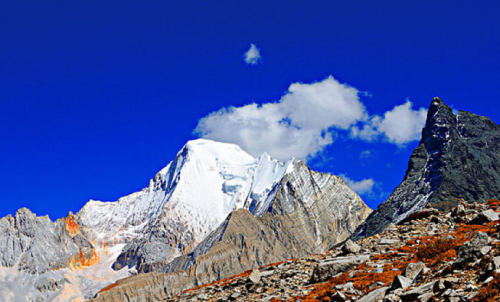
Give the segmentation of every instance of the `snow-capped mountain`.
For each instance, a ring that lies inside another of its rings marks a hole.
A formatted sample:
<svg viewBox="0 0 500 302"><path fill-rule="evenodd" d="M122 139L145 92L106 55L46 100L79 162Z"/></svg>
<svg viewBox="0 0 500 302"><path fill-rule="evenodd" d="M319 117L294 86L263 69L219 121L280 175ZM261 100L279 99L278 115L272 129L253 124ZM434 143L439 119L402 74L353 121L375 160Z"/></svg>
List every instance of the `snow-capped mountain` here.
<svg viewBox="0 0 500 302"><path fill-rule="evenodd" d="M91 297L101 288L114 281L127 275L167 265L175 258L189 253L221 226L234 210L245 210L254 217L276 214L276 211L295 212L296 206L312 208L323 198L322 190L328 193L329 203L338 203L339 208L347 206L347 211L333 210L329 218L309 222L314 239L321 245L324 235L319 235L325 227L322 223L332 224L334 218L339 221L336 233L342 235L329 241L344 240L370 211L358 196L338 177L310 171L300 160L292 159L284 163L274 160L267 153L255 159L236 145L200 139L188 142L168 165L154 176L145 189L112 202L90 201L77 213L52 223L48 218L21 211L13 217L9 216L0 220L0 240L7 243L0 246L0 264L11 272L18 271L15 275L8 273L10 282L18 282L31 289L30 294L44 301L56 301L68 291L75 292L75 285L79 293L75 297ZM40 274L44 278L50 273L49 290L40 291L36 286L41 278L31 278L29 274ZM42 266L29 264L42 262L50 258L58 259ZM0 290L15 292L0 280ZM41 252L48 242L51 249L47 256ZM307 221L319 215L314 210ZM72 276L71 288L67 286L68 276ZM293 185L283 186L285 181L292 181ZM15 247L8 242L19 242ZM343 222L347 219L351 221L348 225ZM300 205L293 201L300 200Z"/></svg>
<svg viewBox="0 0 500 302"><path fill-rule="evenodd" d="M187 143L177 155L175 159L163 169L150 181L149 186L141 191L122 198L115 202L90 201L76 215L84 228L88 230L93 240L99 244L113 245L127 243L124 251L129 254L137 245L150 256L145 261L156 261L161 260L166 262L191 250L221 223L231 211L242 208L253 211L260 211L264 208L268 194L276 183L283 177L290 163L282 163L272 159L266 153L256 159L251 156L235 145L199 139ZM169 251L167 256L163 251ZM123 267L117 263L117 268Z"/></svg>

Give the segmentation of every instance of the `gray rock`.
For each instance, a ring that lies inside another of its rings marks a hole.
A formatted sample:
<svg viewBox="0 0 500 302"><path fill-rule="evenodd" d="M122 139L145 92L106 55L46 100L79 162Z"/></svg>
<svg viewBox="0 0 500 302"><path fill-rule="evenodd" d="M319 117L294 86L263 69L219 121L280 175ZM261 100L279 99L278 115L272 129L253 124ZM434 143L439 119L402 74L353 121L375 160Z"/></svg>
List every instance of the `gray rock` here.
<svg viewBox="0 0 500 302"><path fill-rule="evenodd" d="M58 280L53 279L55 278L47 277L42 277L36 285L36 288L41 292L53 292L62 288L66 282L64 279Z"/></svg>
<svg viewBox="0 0 500 302"><path fill-rule="evenodd" d="M80 236L76 236L70 232L66 223L67 218L75 223L75 229L79 226L72 212L65 218L57 220L54 224L47 216L39 217L26 208L22 208L16 212L15 216L8 215L0 220L0 266L11 267L17 264L19 270L32 274L39 274L58 269L67 267L81 252L84 258L90 258L94 247L85 238L85 231L78 229ZM81 263L72 263L77 267Z"/></svg>
<svg viewBox="0 0 500 302"><path fill-rule="evenodd" d="M415 263L409 263L405 268L403 271L402 275L406 277L414 280L426 269L426 265L422 262L419 262Z"/></svg>
<svg viewBox="0 0 500 302"><path fill-rule="evenodd" d="M424 302L433 301L434 295L433 293L425 293L427 294L423 294L417 297L416 301L419 302Z"/></svg>
<svg viewBox="0 0 500 302"><path fill-rule="evenodd" d="M454 284L458 283L461 281L457 278L447 278L445 279L440 279L434 282L432 289L434 293L443 293L445 290L450 289L452 288Z"/></svg>
<svg viewBox="0 0 500 302"><path fill-rule="evenodd" d="M261 280L261 276L262 276L259 270L258 269L254 269L249 276L245 285L245 287L249 292L253 292L256 291L256 290L259 285Z"/></svg>
<svg viewBox="0 0 500 302"><path fill-rule="evenodd" d="M387 295L386 295L383 301L384 302L400 302L402 301L400 297L397 295L393 294L389 294Z"/></svg>
<svg viewBox="0 0 500 302"><path fill-rule="evenodd" d="M499 214L494 211L491 209L484 211L479 214L475 217L470 220L467 224L472 225L482 225L499 219Z"/></svg>
<svg viewBox="0 0 500 302"><path fill-rule="evenodd" d="M261 275L260 270L256 269L253 269L251 273L248 278L253 284L255 284L259 283L261 279Z"/></svg>
<svg viewBox="0 0 500 302"><path fill-rule="evenodd" d="M348 239L344 245L342 247L342 251L344 254L348 254L357 253L360 251L361 247L357 244Z"/></svg>
<svg viewBox="0 0 500 302"><path fill-rule="evenodd" d="M333 276L343 272L348 271L354 268L369 259L369 255L358 255L360 256L340 257L336 258L332 260L319 262L314 269L309 283L314 283L326 281Z"/></svg>
<svg viewBox="0 0 500 302"><path fill-rule="evenodd" d="M489 277L485 280L483 284L486 284L494 280L494 278L495 277L491 276Z"/></svg>
<svg viewBox="0 0 500 302"><path fill-rule="evenodd" d="M378 267L376 268L371 272L376 273L383 273L384 271L385 270L381 267Z"/></svg>
<svg viewBox="0 0 500 302"><path fill-rule="evenodd" d="M239 292L233 292L229 297L230 300L234 300L238 299L241 295Z"/></svg>
<svg viewBox="0 0 500 302"><path fill-rule="evenodd" d="M442 211L449 211L458 204L458 198L470 201L482 202L500 196L500 138L500 126L486 117L479 116L462 110L455 115L452 109L439 98L434 98L428 110L426 123L422 133L422 137L418 146L411 155L406 173L402 182L392 193L388 199L380 205L354 233L353 240L369 237L375 234L382 232L388 223L397 223L412 214L419 211L429 205Z"/></svg>
<svg viewBox="0 0 500 302"><path fill-rule="evenodd" d="M458 217L460 218L465 216L466 214L465 208L462 204L458 204L453 210L452 209L451 216L455 218Z"/></svg>
<svg viewBox="0 0 500 302"><path fill-rule="evenodd" d="M457 253L458 259L456 263L456 266L470 262L474 262L483 257L492 248L488 245L494 240L487 235L487 234L482 232L478 232L471 240L466 242L459 248Z"/></svg>
<svg viewBox="0 0 500 302"><path fill-rule="evenodd" d="M493 258L492 262L493 266L493 271L494 269L495 273L499 274L500 272L500 256L497 256Z"/></svg>
<svg viewBox="0 0 500 302"><path fill-rule="evenodd" d="M413 280L409 278L405 277L401 275L397 275L394 279L391 286L391 290L401 289L405 290L410 287L413 282Z"/></svg>
<svg viewBox="0 0 500 302"><path fill-rule="evenodd" d="M434 283L435 282L430 282L413 289L405 292L400 295L401 300L404 302L408 302L419 301L419 299L423 301L428 301L423 297L428 297L425 295L431 294L429 295L433 296L432 291Z"/></svg>
<svg viewBox="0 0 500 302"><path fill-rule="evenodd" d="M380 239L380 240L378 244L381 245L390 245L395 244L400 242L401 241L397 239L393 239L384 238Z"/></svg>
<svg viewBox="0 0 500 302"><path fill-rule="evenodd" d="M363 297L358 300L358 302L376 302L382 300L383 300L386 295L386 293L389 288L390 287L381 287L383 288L376 289L372 291Z"/></svg>

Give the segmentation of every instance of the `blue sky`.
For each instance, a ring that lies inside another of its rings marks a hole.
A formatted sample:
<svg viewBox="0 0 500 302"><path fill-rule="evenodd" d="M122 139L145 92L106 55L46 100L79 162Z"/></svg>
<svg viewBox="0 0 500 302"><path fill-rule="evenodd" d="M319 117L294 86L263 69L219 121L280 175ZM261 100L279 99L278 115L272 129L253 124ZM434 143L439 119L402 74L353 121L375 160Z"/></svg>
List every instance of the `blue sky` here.
<svg viewBox="0 0 500 302"><path fill-rule="evenodd" d="M113 200L145 187L154 174L171 160L186 141L201 136L242 143L251 153L266 149L273 157L292 155L305 158L313 169L342 175L351 180L371 208L382 202L403 178L409 156L418 142L414 136L421 111L426 109L434 96L438 96L451 106L487 116L499 123L500 22L498 1L442 1L198 1L84 1L2 1L0 6L0 216L14 213L19 207L28 207L39 215L49 214L53 220L79 210L88 199ZM224 131L223 124L233 126L234 131ZM234 119L246 121L231 124ZM255 122L261 128L249 127Z"/></svg>

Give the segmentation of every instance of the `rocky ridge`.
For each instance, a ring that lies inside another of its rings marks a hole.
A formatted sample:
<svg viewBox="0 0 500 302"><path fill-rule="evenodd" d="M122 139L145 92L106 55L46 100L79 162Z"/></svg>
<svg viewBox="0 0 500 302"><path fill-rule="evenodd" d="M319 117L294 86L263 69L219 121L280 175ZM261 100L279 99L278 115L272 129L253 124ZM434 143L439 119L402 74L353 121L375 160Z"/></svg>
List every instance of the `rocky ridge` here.
<svg viewBox="0 0 500 302"><path fill-rule="evenodd" d="M145 189L112 202L90 201L75 215L71 214L53 223L48 217L38 217L26 209L19 210L14 217L10 216L0 219L0 294L22 301L80 301L93 297L101 289L130 274L154 272L171 274L167 276L151 274L136 278L145 284L162 283L157 280L168 280L168 284L159 289L172 295L183 289L220 279L248 269L287 258L322 252L350 236L371 211L356 193L350 189L340 177L310 170L305 163L297 159L282 163L265 154L255 159L235 145L201 139L188 142L169 165L156 174Z"/></svg>
<svg viewBox="0 0 500 302"><path fill-rule="evenodd" d="M439 98L434 98L430 105L425 126L422 131L422 136L418 146L411 155L406 173L402 182L393 192L386 201L381 204L355 232L354 240L373 235L383 231L386 226L391 223L397 223L409 215L422 209L428 204L441 210L448 210L455 206L459 199L481 202L500 196L500 126L486 117L460 110L457 114Z"/></svg>
<svg viewBox="0 0 500 302"><path fill-rule="evenodd" d="M128 286L136 279L147 280L146 276L133 276L114 285L112 289L100 292L93 301L108 301L112 300L139 301L174 295L187 288L219 280L247 270L285 259L305 256L312 253L322 253L348 238L359 224L368 216L371 211L352 190L348 190L344 182L336 176L311 171L304 163L296 161L285 176L271 191L272 200L260 215L253 215L250 211L242 209L232 212L225 221L190 253L175 259L171 263L160 262L153 265L152 270L168 272L164 275L150 275L151 278L163 278L176 281L172 284L153 286L146 289Z"/></svg>
<svg viewBox="0 0 500 302"><path fill-rule="evenodd" d="M491 200L486 204L468 203L461 200L451 211L442 212L435 208L428 207L418 212L396 225L392 224L383 232L355 243L348 241L343 245L322 254L318 254L298 259L292 259L260 267L229 278L184 291L176 297L162 299L166 301L340 301L382 302L413 301L500 301L500 219L500 200Z"/></svg>

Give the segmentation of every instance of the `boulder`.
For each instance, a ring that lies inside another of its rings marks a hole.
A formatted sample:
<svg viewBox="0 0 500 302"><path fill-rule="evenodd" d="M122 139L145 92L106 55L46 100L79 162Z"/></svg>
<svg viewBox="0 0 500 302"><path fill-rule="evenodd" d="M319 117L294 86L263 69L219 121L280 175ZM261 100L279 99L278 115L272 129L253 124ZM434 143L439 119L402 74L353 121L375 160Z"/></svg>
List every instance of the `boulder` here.
<svg viewBox="0 0 500 302"><path fill-rule="evenodd" d="M460 218L465 216L466 214L465 208L462 204L459 204L452 210L451 215L452 217L457 218L457 217Z"/></svg>
<svg viewBox="0 0 500 302"><path fill-rule="evenodd" d="M250 292L254 292L257 288L259 285L261 278L262 275L258 269L254 269L251 273L246 281L245 286L246 289Z"/></svg>
<svg viewBox="0 0 500 302"><path fill-rule="evenodd" d="M401 275L397 275L394 279L391 286L391 290L394 290L401 289L405 290L410 287L413 282L413 279L408 278Z"/></svg>
<svg viewBox="0 0 500 302"><path fill-rule="evenodd" d="M492 261L493 267L493 268L495 271L495 273L500 274L500 256L496 256L498 257L494 257Z"/></svg>
<svg viewBox="0 0 500 302"><path fill-rule="evenodd" d="M378 244L381 245L391 245L397 243L401 242L399 241L401 240L395 239L381 238Z"/></svg>
<svg viewBox="0 0 500 302"><path fill-rule="evenodd" d="M448 289L450 289L454 286L453 285L458 283L461 281L457 278L447 278L445 279L440 279L434 282L432 289L434 293L441 293Z"/></svg>
<svg viewBox="0 0 500 302"><path fill-rule="evenodd" d="M385 296L387 291L390 288L386 287L382 287L374 290L369 293L358 300L358 302L376 302L384 299Z"/></svg>
<svg viewBox="0 0 500 302"><path fill-rule="evenodd" d="M346 241L346 242L342 247L342 252L345 254L354 254L359 252L361 248L359 245L353 242L350 239Z"/></svg>
<svg viewBox="0 0 500 302"><path fill-rule="evenodd" d="M360 256L339 257L332 260L324 261L319 262L314 269L311 277L310 282L311 283L323 282L340 273L348 271L363 263L369 259L369 255L358 255Z"/></svg>
<svg viewBox="0 0 500 302"><path fill-rule="evenodd" d="M399 296L394 294L388 294L390 295L386 295L383 301L384 302L401 302L401 300Z"/></svg>
<svg viewBox="0 0 500 302"><path fill-rule="evenodd" d="M261 276L260 270L256 269L254 269L251 273L248 278L252 283L256 284L260 282Z"/></svg>
<svg viewBox="0 0 500 302"><path fill-rule="evenodd" d="M415 263L411 263L407 265L403 271L402 275L413 280L415 280L419 275L423 273L426 268L426 265L422 262L419 262Z"/></svg>
<svg viewBox="0 0 500 302"><path fill-rule="evenodd" d="M428 301L433 295L432 293L434 282L430 282L425 284L411 290L405 292L400 295L402 302L424 301Z"/></svg>
<svg viewBox="0 0 500 302"><path fill-rule="evenodd" d="M457 264L467 262L474 262L478 260L491 250L491 247L488 245L494 240L487 235L487 234L482 232L478 232L471 240L466 242L458 249L457 253L458 257Z"/></svg>
<svg viewBox="0 0 500 302"><path fill-rule="evenodd" d="M491 209L484 211L479 214L473 218L467 223L470 225L481 225L494 221L498 220L500 218L498 213L497 213Z"/></svg>

